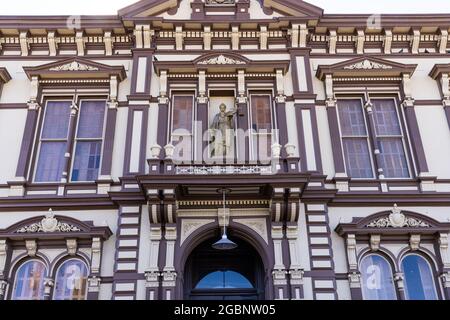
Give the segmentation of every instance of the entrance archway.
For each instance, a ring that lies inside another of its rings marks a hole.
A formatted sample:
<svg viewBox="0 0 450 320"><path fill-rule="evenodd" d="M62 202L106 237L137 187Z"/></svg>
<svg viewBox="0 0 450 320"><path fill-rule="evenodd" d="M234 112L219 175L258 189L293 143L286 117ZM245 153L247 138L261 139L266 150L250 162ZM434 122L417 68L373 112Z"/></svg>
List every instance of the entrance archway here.
<svg viewBox="0 0 450 320"><path fill-rule="evenodd" d="M232 240L238 244L238 248L228 251L214 250L211 246L218 239L214 238L210 238L202 243L193 250L186 262L184 276L184 299L191 300L261 300L265 298L265 278L263 263L258 253L252 246L242 239L236 238Z"/></svg>

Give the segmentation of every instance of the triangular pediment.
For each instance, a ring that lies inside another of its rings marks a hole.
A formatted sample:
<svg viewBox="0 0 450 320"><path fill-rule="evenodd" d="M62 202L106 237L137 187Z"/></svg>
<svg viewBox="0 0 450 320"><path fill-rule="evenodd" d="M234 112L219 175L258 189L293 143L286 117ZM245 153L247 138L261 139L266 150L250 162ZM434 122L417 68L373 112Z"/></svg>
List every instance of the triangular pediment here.
<svg viewBox="0 0 450 320"><path fill-rule="evenodd" d="M391 77L400 76L403 74L407 74L412 75L418 65L407 64L403 64L379 58L363 56L358 58L330 65L319 65L316 76L323 81L327 74L333 75L333 77L358 77L363 76L367 77L374 76L380 76Z"/></svg>
<svg viewBox="0 0 450 320"><path fill-rule="evenodd" d="M301 0L262 0L264 8L269 8L276 11L288 16L303 17L319 17L323 15L323 9L311 4Z"/></svg>
<svg viewBox="0 0 450 320"><path fill-rule="evenodd" d="M305 17L311 17L315 18L320 17L323 13L323 9L308 3L301 0L225 0L193 0L188 7L194 7L200 3L203 3L210 6L227 6L246 3L255 2L264 9L264 12L269 14L274 11L284 16ZM173 14L180 8L180 2L189 0L141 0L118 11L118 15L123 18L134 18L155 17L166 12Z"/></svg>
<svg viewBox="0 0 450 320"><path fill-rule="evenodd" d="M112 76L117 76L119 81L126 79L126 73L123 66L111 66L91 61L91 60L74 57L34 67L24 67L24 71L30 79L35 76L37 76L42 79L54 79L77 78L104 79L108 79Z"/></svg>
<svg viewBox="0 0 450 320"><path fill-rule="evenodd" d="M161 13L166 12L172 9L177 8L179 3L182 0L141 0L131 5L126 7L119 10L118 15L122 17L128 17L126 18L135 17L144 17L155 16Z"/></svg>

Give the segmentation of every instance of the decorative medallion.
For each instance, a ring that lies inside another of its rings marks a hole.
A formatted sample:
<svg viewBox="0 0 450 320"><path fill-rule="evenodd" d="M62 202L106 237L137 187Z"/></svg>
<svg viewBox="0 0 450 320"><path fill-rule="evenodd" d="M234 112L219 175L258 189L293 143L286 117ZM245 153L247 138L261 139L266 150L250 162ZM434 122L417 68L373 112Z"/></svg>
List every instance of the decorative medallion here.
<svg viewBox="0 0 450 320"><path fill-rule="evenodd" d="M233 59L233 58L226 57L223 55L222 55L202 61L197 64L206 65L232 65L245 64L245 62L240 60Z"/></svg>
<svg viewBox="0 0 450 320"><path fill-rule="evenodd" d="M384 69L392 69L392 66L390 66L383 64L371 61L366 59L367 60L362 61L358 63L343 67L345 68L343 69L352 70L365 70Z"/></svg>
<svg viewBox="0 0 450 320"><path fill-rule="evenodd" d="M99 69L97 67L89 66L85 64L82 64L76 61L73 61L73 62L63 65L55 67L50 68L49 71L98 71Z"/></svg>
<svg viewBox="0 0 450 320"><path fill-rule="evenodd" d="M53 213L51 209L50 209L44 218L40 222L25 226L17 230L15 233L37 233L44 232L42 233L57 232L79 232L82 230L77 227L73 225L66 223L60 222L55 218Z"/></svg>
<svg viewBox="0 0 450 320"><path fill-rule="evenodd" d="M419 219L405 216L397 206L396 203L390 215L373 221L366 225L367 228L408 228L406 227L413 228L427 228L431 227L429 224Z"/></svg>

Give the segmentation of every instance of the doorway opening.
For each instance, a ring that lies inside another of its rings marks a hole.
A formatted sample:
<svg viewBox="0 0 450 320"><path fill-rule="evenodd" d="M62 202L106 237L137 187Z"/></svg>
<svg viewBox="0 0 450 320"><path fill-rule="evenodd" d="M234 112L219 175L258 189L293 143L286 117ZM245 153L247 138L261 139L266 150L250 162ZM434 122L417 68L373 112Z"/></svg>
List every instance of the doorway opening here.
<svg viewBox="0 0 450 320"><path fill-rule="evenodd" d="M186 263L184 278L184 298L188 300L261 300L265 298L265 275L262 261L258 253L251 245L244 241L239 239L232 239L239 245L236 249L225 251L214 250L211 246L216 240L216 237L208 240L199 245L190 255Z"/></svg>

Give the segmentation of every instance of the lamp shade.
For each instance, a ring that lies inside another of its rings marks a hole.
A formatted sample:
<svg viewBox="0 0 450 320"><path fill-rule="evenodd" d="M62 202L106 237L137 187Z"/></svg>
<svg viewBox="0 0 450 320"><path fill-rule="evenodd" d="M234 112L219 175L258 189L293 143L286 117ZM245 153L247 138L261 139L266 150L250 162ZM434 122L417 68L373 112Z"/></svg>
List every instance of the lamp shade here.
<svg viewBox="0 0 450 320"><path fill-rule="evenodd" d="M219 250L231 250L236 248L237 246L237 244L230 240L228 238L226 234L223 234L222 238L218 241L212 245L213 248Z"/></svg>

